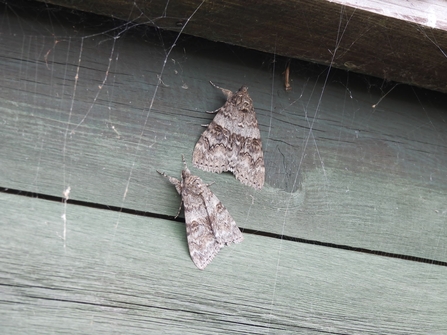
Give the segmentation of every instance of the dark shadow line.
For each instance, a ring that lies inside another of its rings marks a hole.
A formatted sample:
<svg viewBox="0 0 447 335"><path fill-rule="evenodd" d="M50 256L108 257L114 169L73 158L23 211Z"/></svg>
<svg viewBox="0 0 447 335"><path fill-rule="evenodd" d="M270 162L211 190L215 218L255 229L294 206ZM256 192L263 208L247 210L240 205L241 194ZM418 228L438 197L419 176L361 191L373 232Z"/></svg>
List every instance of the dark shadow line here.
<svg viewBox="0 0 447 335"><path fill-rule="evenodd" d="M180 217L175 218L172 216L160 214L152 213L144 211L120 207L116 206L112 206L90 202L72 199L68 199L67 204L91 208L106 210L134 215L153 218L157 218L169 220L179 222L184 222L184 219ZM53 196L45 194L14 189L8 188L0 187L0 193L3 193L44 200L61 203L64 203L65 199L62 197Z"/></svg>
<svg viewBox="0 0 447 335"><path fill-rule="evenodd" d="M249 229L240 228L244 233L249 234L302 243L338 249L352 251L385 257L401 259L409 261L432 264L432 265L447 266L447 262L420 257L406 255L386 252L378 250L369 249L338 244L305 239L301 238ZM66 202L69 204L91 208L107 210L134 215L146 217L163 219L183 223L185 219L181 217L173 218L172 216L131 209L115 206L111 206L84 201L70 199ZM61 197L54 196L38 193L8 188L0 187L0 193L10 194L56 202L64 203L65 199Z"/></svg>

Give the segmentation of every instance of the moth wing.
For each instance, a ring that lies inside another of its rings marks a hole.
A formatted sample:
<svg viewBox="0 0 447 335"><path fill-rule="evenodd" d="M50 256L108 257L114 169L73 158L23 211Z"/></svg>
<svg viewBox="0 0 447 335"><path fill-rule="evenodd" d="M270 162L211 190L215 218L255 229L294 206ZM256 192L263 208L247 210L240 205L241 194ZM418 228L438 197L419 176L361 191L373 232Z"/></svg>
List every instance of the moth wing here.
<svg viewBox="0 0 447 335"><path fill-rule="evenodd" d="M250 138L246 138L244 143L237 155L237 159L232 159L231 162L232 162L230 170L240 182L256 189L260 189L263 187L265 179L265 169L262 146L260 139Z"/></svg>
<svg viewBox="0 0 447 335"><path fill-rule="evenodd" d="M217 124L216 122L212 121L207 128L202 134L195 146L193 154L193 162L194 166L205 171L220 173L224 171L228 171L229 163L229 157L232 153L231 133L228 129Z"/></svg>
<svg viewBox="0 0 447 335"><path fill-rule="evenodd" d="M198 195L189 195L182 198L183 199L185 210L186 231L188 244L190 255L195 265L202 270L211 262L222 246L215 238L206 207L202 197Z"/></svg>
<svg viewBox="0 0 447 335"><path fill-rule="evenodd" d="M208 215L214 236L217 242L222 245L227 245L231 243L239 243L243 241L243 235L228 211L216 196L215 196L207 186L207 190L202 193L205 199L205 204Z"/></svg>
<svg viewBox="0 0 447 335"><path fill-rule="evenodd" d="M222 107L218 109L215 117L208 127L202 134L195 147L193 154L193 165L205 171L220 173L226 171L231 171L241 183L259 189L263 187L265 180L265 170L261 139L261 136L252 101L248 94L247 87L242 87L236 92L231 94L231 91L222 89L227 96L227 101Z"/></svg>

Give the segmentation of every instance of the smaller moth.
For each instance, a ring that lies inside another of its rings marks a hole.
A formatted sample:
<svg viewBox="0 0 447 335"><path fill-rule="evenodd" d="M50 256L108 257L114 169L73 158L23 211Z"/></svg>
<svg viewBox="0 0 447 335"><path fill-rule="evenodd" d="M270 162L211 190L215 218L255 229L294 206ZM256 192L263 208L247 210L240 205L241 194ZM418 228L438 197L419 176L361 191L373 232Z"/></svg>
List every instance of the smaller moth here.
<svg viewBox="0 0 447 335"><path fill-rule="evenodd" d="M291 84L290 83L290 58L289 61L288 60L287 65L285 71L283 72L284 76L285 84L284 82L285 89L286 91L290 91L292 88Z"/></svg>
<svg viewBox="0 0 447 335"><path fill-rule="evenodd" d="M182 156L184 167L182 171L181 180L169 176L157 170L157 172L168 179L175 187L178 193L181 195L184 206L187 238L190 255L195 265L202 270L208 265L223 246L233 243L239 243L243 241L243 235L228 211L205 183L197 176L192 175L186 164L184 157ZM181 204L178 212L176 218L181 211Z"/></svg>

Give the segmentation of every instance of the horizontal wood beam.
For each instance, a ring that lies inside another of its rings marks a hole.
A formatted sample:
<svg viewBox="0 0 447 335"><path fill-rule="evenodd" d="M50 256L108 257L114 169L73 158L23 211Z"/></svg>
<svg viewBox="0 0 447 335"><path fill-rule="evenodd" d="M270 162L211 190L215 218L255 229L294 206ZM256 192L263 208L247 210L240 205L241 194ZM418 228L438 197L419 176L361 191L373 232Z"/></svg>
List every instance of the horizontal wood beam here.
<svg viewBox="0 0 447 335"><path fill-rule="evenodd" d="M431 265L246 234L242 244L224 248L204 271L198 270L189 258L184 225L175 222L71 205L65 207L60 203L0 193L0 228L0 322L4 334L91 333L145 334L149 333L194 334L227 333L243 334L299 333L322 335L328 332L339 334L385 334L396 335L406 333L417 335L436 334L446 327L445 311L447 307L446 290L447 268ZM61 217L62 212L67 220L64 242L64 223Z"/></svg>
<svg viewBox="0 0 447 335"><path fill-rule="evenodd" d="M284 90L283 59L251 50L182 35L170 53L176 33L156 31L152 28L107 30L110 19L77 12L72 14L34 2L40 9L0 6L2 26L0 56L0 228L0 322L2 331L9 334L86 333L146 334L151 333L238 334L304 333L309 334L437 334L446 328L446 267L445 200L447 196L447 163L445 109L446 95L403 85L388 85L381 80L293 60L290 65L290 90ZM203 272L197 269L188 256L184 223L166 219L176 213L181 200L171 184L157 174L157 169L179 177L182 153L190 163L192 148L212 116L204 112L220 107L224 101L222 93L209 85L208 80L232 90L247 84L257 113L266 161L266 185L259 192L240 184L231 174L212 174L190 168L208 182L242 228L245 239L241 244L224 248ZM62 195L74 200L65 204ZM428 262L413 261L418 256ZM402 259L387 257L394 253Z"/></svg>
<svg viewBox="0 0 447 335"><path fill-rule="evenodd" d="M336 1L318 0L293 1L287 0L206 1L198 0L161 0L149 1L115 0L78 1L64 0L45 0L45 2L142 24L147 24L163 29L183 33L288 57L305 60L355 72L375 76L390 81L405 83L447 93L447 58L445 50L447 43L447 10L443 0L434 0L429 3L418 1L413 2L374 0L365 1L341 0Z"/></svg>
<svg viewBox="0 0 447 335"><path fill-rule="evenodd" d="M156 168L173 176L180 176L182 153L190 163L192 150L203 129L213 116L204 112L221 107L225 100L223 93L209 85L209 79L231 91L248 84L258 118L266 163L266 184L262 190L256 191L239 183L231 174L211 174L189 167L206 182L215 182L212 188L242 228L298 239L445 262L447 239L444 229L447 182L446 126L444 120L446 95L401 85L386 85L380 80L302 62L292 61L290 75L292 90L286 92L280 64L265 65L265 55L254 51L184 36L167 58L166 46L172 36L148 29L131 31L117 39L104 31L104 23L95 18L99 28L80 29L72 26L74 18L64 21L65 13L53 12L51 20L46 16L35 17L34 13L7 12L7 7L3 7L8 24L1 35L4 48L0 48L0 108L2 124L0 139L0 186L27 192L60 197L70 185L70 199L163 215L176 215L180 199L173 186L157 174Z"/></svg>

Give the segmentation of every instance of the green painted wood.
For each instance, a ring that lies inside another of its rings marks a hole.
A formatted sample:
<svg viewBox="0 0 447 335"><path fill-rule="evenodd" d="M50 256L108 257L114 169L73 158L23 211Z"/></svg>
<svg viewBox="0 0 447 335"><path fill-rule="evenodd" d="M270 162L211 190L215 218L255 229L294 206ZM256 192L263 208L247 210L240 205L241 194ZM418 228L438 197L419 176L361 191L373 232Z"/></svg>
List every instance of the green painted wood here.
<svg viewBox="0 0 447 335"><path fill-rule="evenodd" d="M242 228L317 241L443 261L447 261L447 237L446 230L447 164L445 110L446 96L403 86L391 86L374 79L331 70L327 77L327 69L294 61L291 66L292 92L284 91L283 60L268 55L184 36L170 53L175 36L146 29L125 32L123 26L114 32L104 21L92 22L92 27L55 20L4 11L4 21L9 23L0 36L3 47L0 51L0 109L2 128L0 135L0 186L30 192L58 196L70 185L72 199L175 216L180 200L173 187L156 173L156 168L174 176L180 176L182 153L190 160L194 145L212 116L204 112L222 106L225 97L207 82L212 80L221 86L235 90L243 84L248 85L258 114L266 161L266 187L258 192L242 185L230 174L218 175L192 170L207 182L215 182L212 188Z"/></svg>
<svg viewBox="0 0 447 335"><path fill-rule="evenodd" d="M36 199L0 193L1 226L0 243L0 318L2 334L95 333L139 334L155 333L178 334L208 334L212 333L239 334L392 334L445 334L447 327L445 312L447 308L447 271L445 267L377 256L247 234L243 243L224 248L204 271L197 270L188 255L184 225L176 222L90 208ZM64 224L60 214L64 214L67 220L65 244L62 238Z"/></svg>

